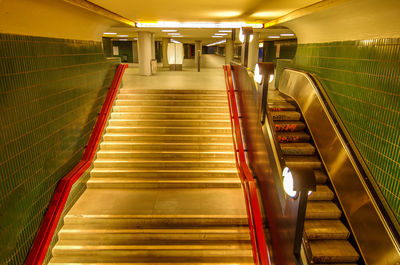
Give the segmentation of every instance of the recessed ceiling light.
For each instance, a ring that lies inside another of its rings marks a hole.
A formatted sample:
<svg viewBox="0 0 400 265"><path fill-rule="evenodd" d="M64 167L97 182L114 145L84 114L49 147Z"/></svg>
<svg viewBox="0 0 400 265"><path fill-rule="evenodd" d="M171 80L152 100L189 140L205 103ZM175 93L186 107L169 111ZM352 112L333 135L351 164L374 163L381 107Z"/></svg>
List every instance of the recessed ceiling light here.
<svg viewBox="0 0 400 265"><path fill-rule="evenodd" d="M280 36L268 36L268 38L272 39L276 38L280 38Z"/></svg>
<svg viewBox="0 0 400 265"><path fill-rule="evenodd" d="M107 35L115 35L118 33L110 32L105 32L102 34Z"/></svg>
<svg viewBox="0 0 400 265"><path fill-rule="evenodd" d="M230 33L233 31L229 30L219 30L219 32L226 33Z"/></svg>
<svg viewBox="0 0 400 265"><path fill-rule="evenodd" d="M222 38L223 36L214 35L210 37L217 38Z"/></svg>
<svg viewBox="0 0 400 265"><path fill-rule="evenodd" d="M178 37L179 38L184 36L180 35L177 35L172 37L177 38Z"/></svg>
<svg viewBox="0 0 400 265"><path fill-rule="evenodd" d="M180 35L180 33L176 32L171 32L173 33L168 33L168 35Z"/></svg>
<svg viewBox="0 0 400 265"><path fill-rule="evenodd" d="M117 37L128 37L128 35L117 35Z"/></svg>
<svg viewBox="0 0 400 265"><path fill-rule="evenodd" d="M216 35L225 36L229 34L225 33L216 33L213 35Z"/></svg>
<svg viewBox="0 0 400 265"><path fill-rule="evenodd" d="M206 45L207 46L209 47L212 46L224 43L227 41L225 40L221 40L223 41L220 41Z"/></svg>
<svg viewBox="0 0 400 265"><path fill-rule="evenodd" d="M119 39L119 41L128 41L128 39Z"/></svg>
<svg viewBox="0 0 400 265"><path fill-rule="evenodd" d="M175 29L164 29L160 31L164 32L177 32L177 30Z"/></svg>
<svg viewBox="0 0 400 265"><path fill-rule="evenodd" d="M290 33L284 33L280 34L280 36L293 36L296 34Z"/></svg>

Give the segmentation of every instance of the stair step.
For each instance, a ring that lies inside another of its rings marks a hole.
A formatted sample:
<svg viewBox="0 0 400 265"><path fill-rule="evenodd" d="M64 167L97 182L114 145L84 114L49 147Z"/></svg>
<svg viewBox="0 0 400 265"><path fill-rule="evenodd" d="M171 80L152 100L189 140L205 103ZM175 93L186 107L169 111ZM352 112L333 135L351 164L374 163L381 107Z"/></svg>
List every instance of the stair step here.
<svg viewBox="0 0 400 265"><path fill-rule="evenodd" d="M311 240L332 239L341 239L345 240L349 238L350 232L340 220L306 220L304 226L304 230L307 236L307 239Z"/></svg>
<svg viewBox="0 0 400 265"><path fill-rule="evenodd" d="M305 126L304 122L298 121L274 121L274 127L275 131L280 132L288 132L303 131L305 130Z"/></svg>
<svg viewBox="0 0 400 265"><path fill-rule="evenodd" d="M191 94L200 95L204 94L221 95L227 95L227 93L225 89L218 90L216 89L202 89L204 90L198 89L139 89L133 88L135 89L127 88L122 88L119 90L119 94Z"/></svg>
<svg viewBox="0 0 400 265"><path fill-rule="evenodd" d="M143 106L125 105L127 106L121 105L114 105L113 108L113 112L131 112L152 113L154 112L161 113L212 113L229 114L229 110L228 106L215 106L211 105L197 106L192 105L186 106Z"/></svg>
<svg viewBox="0 0 400 265"><path fill-rule="evenodd" d="M172 112L168 113L146 112L115 112L111 114L111 119L154 119L173 120L177 120L181 119L188 120L229 120L229 113L174 113Z"/></svg>
<svg viewBox="0 0 400 265"><path fill-rule="evenodd" d="M314 241L310 241L310 245L312 256L313 261L316 263L346 263L357 262L359 258L359 255L352 245L346 240L318 240Z"/></svg>
<svg viewBox="0 0 400 265"><path fill-rule="evenodd" d="M125 100L117 99L115 102L116 106L207 106L214 107L223 106L228 107L228 103L227 100L139 100L141 99L135 100Z"/></svg>
<svg viewBox="0 0 400 265"><path fill-rule="evenodd" d="M91 229L138 229L149 228L153 229L158 228L174 228L197 227L224 226L230 227L233 226L247 226L248 222L247 215L158 215L154 214L144 215L86 215L77 215L67 214L64 218L65 227L69 227L72 229L85 229L90 226Z"/></svg>
<svg viewBox="0 0 400 265"><path fill-rule="evenodd" d="M201 142L205 143L207 142L212 143L216 142L221 143L233 143L232 136L228 134L226 135L156 135L158 134L152 135L147 134L145 135L141 134L125 133L124 134L120 133L106 133L103 137L103 141L112 141L116 142L119 141L123 141L127 142L130 141L138 143L139 142L152 142L155 144L161 142L168 143L172 143L176 142L179 143L196 142Z"/></svg>
<svg viewBox="0 0 400 265"><path fill-rule="evenodd" d="M341 216L341 211L333 202L327 201L310 201L307 203L306 214L306 219L339 219Z"/></svg>
<svg viewBox="0 0 400 265"><path fill-rule="evenodd" d="M126 93L122 94L119 94L117 98L117 99L126 100L179 100L205 100L213 102L213 101L218 100L222 100L226 102L227 98L227 94L213 94L209 95L205 94L131 94Z"/></svg>
<svg viewBox="0 0 400 265"><path fill-rule="evenodd" d="M297 156L310 156L315 154L315 147L312 145L308 143L281 143L280 145L282 152L284 155Z"/></svg>
<svg viewBox="0 0 400 265"><path fill-rule="evenodd" d="M278 142L283 143L302 142L309 142L311 139L310 135L304 132L276 132L276 137L277 135Z"/></svg>
<svg viewBox="0 0 400 265"><path fill-rule="evenodd" d="M323 200L325 201L329 201L334 199L334 194L333 192L328 186L324 185L317 185L316 187L316 191L311 194L308 198L309 201L319 201Z"/></svg>
<svg viewBox="0 0 400 265"><path fill-rule="evenodd" d="M284 159L286 163L286 164L289 168L292 167L306 167L314 169L320 169L322 166L322 164L319 158L315 156L285 156Z"/></svg>
<svg viewBox="0 0 400 265"><path fill-rule="evenodd" d="M118 169L113 169L106 168L102 169L93 169L91 172L91 177L110 178L127 178L142 179L146 180L151 179L163 179L177 180L191 178L215 178L220 179L229 178L233 178L237 179L238 177L236 168L220 170L214 169L188 170L181 169L179 170L166 170L168 169L160 170L131 169L124 169L126 170Z"/></svg>
<svg viewBox="0 0 400 265"><path fill-rule="evenodd" d="M171 160L190 159L194 159L198 161L210 161L224 159L229 159L234 160L235 156L233 151L227 151L223 152L215 151L207 152L209 151L193 151L195 152L187 151L162 151L164 152L154 151L135 150L129 151L117 151L99 150L97 153L97 158L107 159L114 158L112 159L123 158L150 158L155 160L159 159L162 160L166 159Z"/></svg>
<svg viewBox="0 0 400 265"><path fill-rule="evenodd" d="M294 121L299 121L301 117L301 115L299 112L295 111L271 111L270 113L274 121L283 121L281 120L289 121L287 120Z"/></svg>
<svg viewBox="0 0 400 265"><path fill-rule="evenodd" d="M122 160L116 159L106 159L108 160L100 159L96 159L94 162L94 168L106 168L110 169L114 168L117 169L136 168L151 169L195 169L216 168L223 169L228 168L232 168L236 169L236 163L234 160L220 161L187 161L183 160L177 161L166 161L168 160L160 161L154 161L139 159L126 159Z"/></svg>
<svg viewBox="0 0 400 265"><path fill-rule="evenodd" d="M190 151L233 151L233 143L157 143L155 144L151 142L145 143L146 142L141 143L125 142L114 142L108 141L100 144L101 150L144 150L151 151L149 150L166 151L183 151L181 150Z"/></svg>
<svg viewBox="0 0 400 265"><path fill-rule="evenodd" d="M112 126L151 126L174 127L193 127L191 126L197 127L201 126L212 127L230 127L231 125L230 121L226 119L222 120L185 120L181 119L177 120L150 119L149 119L109 119L109 125Z"/></svg>
<svg viewBox="0 0 400 265"><path fill-rule="evenodd" d="M296 110L296 106L293 105L293 104L285 102L271 102L267 104L269 105L268 106L270 111L294 111Z"/></svg>
<svg viewBox="0 0 400 265"><path fill-rule="evenodd" d="M319 170L314 170L314 176L315 174L317 184L325 184L327 182L328 178L328 177L323 171Z"/></svg>
<svg viewBox="0 0 400 265"><path fill-rule="evenodd" d="M70 245L76 243L79 239L82 243L89 244L110 244L116 244L120 245L127 244L144 244L147 240L147 244L157 242L157 244L170 242L172 244L180 243L183 241L188 241L190 245L195 242L200 243L209 243L213 244L217 241L225 241L238 240L244 243L250 243L250 233L247 227L212 227L208 228L193 228L181 229L177 228L169 229L90 229L71 229L65 228L59 233L60 245Z"/></svg>
<svg viewBox="0 0 400 265"><path fill-rule="evenodd" d="M118 178L107 178L91 177L87 183L87 188L115 188L126 189L135 188L133 189L142 188L146 189L149 188L214 188L241 188L241 182L238 177L234 178L200 178L170 179L155 180L149 179L140 179Z"/></svg>
<svg viewBox="0 0 400 265"><path fill-rule="evenodd" d="M132 127L124 126L108 126L106 130L107 133L131 133L144 134L148 134L155 135L153 134L163 135L167 134L168 135L209 135L207 134L216 135L232 135L231 127L161 127L151 126L147 127L143 126L130 126Z"/></svg>

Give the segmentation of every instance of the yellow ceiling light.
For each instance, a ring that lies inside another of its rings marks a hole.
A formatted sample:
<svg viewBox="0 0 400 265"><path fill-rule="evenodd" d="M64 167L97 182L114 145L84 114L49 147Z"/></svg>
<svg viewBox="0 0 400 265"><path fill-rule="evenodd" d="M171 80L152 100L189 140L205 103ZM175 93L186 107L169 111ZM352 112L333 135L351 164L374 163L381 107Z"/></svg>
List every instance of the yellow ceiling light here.
<svg viewBox="0 0 400 265"><path fill-rule="evenodd" d="M177 30L175 29L164 29L160 31L164 32L177 32Z"/></svg>
<svg viewBox="0 0 400 265"><path fill-rule="evenodd" d="M264 18L279 17L287 14L289 11L280 10L278 11L267 11L257 12L252 14L251 17L260 18Z"/></svg>
<svg viewBox="0 0 400 265"><path fill-rule="evenodd" d="M139 28L239 28L244 27L263 28L263 24L259 23L234 22L183 22L163 21L160 21L156 22L137 22L136 25Z"/></svg>

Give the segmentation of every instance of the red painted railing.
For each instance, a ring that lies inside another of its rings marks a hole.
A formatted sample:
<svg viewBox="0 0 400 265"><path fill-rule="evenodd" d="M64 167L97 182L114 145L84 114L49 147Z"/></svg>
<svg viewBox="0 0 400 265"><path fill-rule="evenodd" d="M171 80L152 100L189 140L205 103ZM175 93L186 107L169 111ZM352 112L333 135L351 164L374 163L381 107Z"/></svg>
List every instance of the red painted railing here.
<svg viewBox="0 0 400 265"><path fill-rule="evenodd" d="M230 115L231 119L232 133L234 140L235 153L236 163L244 190L245 194L246 204L253 251L254 260L256 264L266 265L270 265L270 259L265 237L264 230L257 193L256 185L251 172L247 164L242 134L237 105L236 96L233 84L231 66L226 64L224 67L227 92L228 99L230 107Z"/></svg>
<svg viewBox="0 0 400 265"><path fill-rule="evenodd" d="M50 244L67 200L72 186L90 166L97 150L105 126L122 79L123 74L128 65L126 64L120 64L117 69L109 91L106 98L84 153L81 160L59 183L42 222L38 233L25 263L27 265L41 265L45 257Z"/></svg>

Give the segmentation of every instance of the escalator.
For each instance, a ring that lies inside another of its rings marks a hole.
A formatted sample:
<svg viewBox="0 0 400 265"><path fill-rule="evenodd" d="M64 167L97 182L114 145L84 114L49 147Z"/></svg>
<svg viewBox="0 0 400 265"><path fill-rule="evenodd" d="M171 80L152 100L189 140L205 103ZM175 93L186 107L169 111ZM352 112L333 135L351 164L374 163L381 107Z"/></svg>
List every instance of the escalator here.
<svg viewBox="0 0 400 265"><path fill-rule="evenodd" d="M308 130L301 113L293 100L275 90L268 93L268 106L270 115L273 121L274 132L285 162L288 167L308 167L313 169L316 178L317 186L316 191L309 196L306 212L306 220L304 226L304 231L303 242L305 242L305 248L308 259L311 264L355 264L360 260L360 256L354 247L349 241L350 233L349 229L344 223L341 208L337 201L330 182Z"/></svg>
<svg viewBox="0 0 400 265"><path fill-rule="evenodd" d="M244 196L235 161L228 104L225 90L206 89L202 90L180 89L142 89L122 88L119 93L95 161L86 190L64 218L64 224L58 235L59 239L52 251L52 258L49 264L104 264L108 263L147 264L254 264L253 253Z"/></svg>

